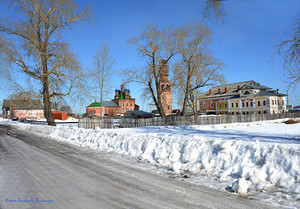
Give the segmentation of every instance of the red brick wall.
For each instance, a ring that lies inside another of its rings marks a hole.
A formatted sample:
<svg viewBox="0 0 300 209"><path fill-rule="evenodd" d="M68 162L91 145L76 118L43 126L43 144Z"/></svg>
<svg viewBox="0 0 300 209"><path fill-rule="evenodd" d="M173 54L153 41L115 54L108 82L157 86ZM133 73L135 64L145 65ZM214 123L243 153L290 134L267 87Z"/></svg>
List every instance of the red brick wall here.
<svg viewBox="0 0 300 209"><path fill-rule="evenodd" d="M67 120L68 116L66 112L52 111L53 117L54 119L61 120Z"/></svg>
<svg viewBox="0 0 300 209"><path fill-rule="evenodd" d="M44 111L42 110L13 110L14 112L14 116L15 118L24 119L35 119L44 118Z"/></svg>

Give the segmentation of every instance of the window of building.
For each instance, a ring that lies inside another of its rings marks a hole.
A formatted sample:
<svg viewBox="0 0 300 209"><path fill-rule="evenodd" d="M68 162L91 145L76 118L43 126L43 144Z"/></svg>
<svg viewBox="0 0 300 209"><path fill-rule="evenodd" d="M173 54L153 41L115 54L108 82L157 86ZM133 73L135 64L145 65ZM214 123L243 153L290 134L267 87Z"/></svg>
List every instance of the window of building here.
<svg viewBox="0 0 300 209"><path fill-rule="evenodd" d="M282 101L282 105L286 104L285 103L283 99Z"/></svg>
<svg viewBox="0 0 300 209"><path fill-rule="evenodd" d="M242 107L245 107L245 103L243 101L242 103Z"/></svg>
<svg viewBox="0 0 300 209"><path fill-rule="evenodd" d="M128 107L128 103L126 103L127 108Z"/></svg>
<svg viewBox="0 0 300 209"><path fill-rule="evenodd" d="M247 103L246 101L246 107L250 106L249 105L248 101Z"/></svg>
<svg viewBox="0 0 300 209"><path fill-rule="evenodd" d="M253 102L250 102L250 106L253 107Z"/></svg>
<svg viewBox="0 0 300 209"><path fill-rule="evenodd" d="M210 101L210 107L213 108L213 101Z"/></svg>
<svg viewBox="0 0 300 209"><path fill-rule="evenodd" d="M265 107L266 105L266 101L264 99L263 104Z"/></svg>
<svg viewBox="0 0 300 209"><path fill-rule="evenodd" d="M224 104L225 108L227 108L227 103Z"/></svg>
<svg viewBox="0 0 300 209"><path fill-rule="evenodd" d="M130 103L130 106L132 106L132 103Z"/></svg>
<svg viewBox="0 0 300 209"><path fill-rule="evenodd" d="M94 112L95 113L96 113L95 109Z"/></svg>
<svg viewBox="0 0 300 209"><path fill-rule="evenodd" d="M258 106L262 105L261 104L260 100L259 102L258 100Z"/></svg>
<svg viewBox="0 0 300 209"><path fill-rule="evenodd" d="M222 104L219 104L219 108L222 108Z"/></svg>
<svg viewBox="0 0 300 209"><path fill-rule="evenodd" d="M245 95L247 95L251 93L249 91L245 91L244 94Z"/></svg>
<svg viewBox="0 0 300 209"><path fill-rule="evenodd" d="M236 102L236 107L238 107L238 102Z"/></svg>
<svg viewBox="0 0 300 209"><path fill-rule="evenodd" d="M234 107L234 103L232 103L232 109Z"/></svg>

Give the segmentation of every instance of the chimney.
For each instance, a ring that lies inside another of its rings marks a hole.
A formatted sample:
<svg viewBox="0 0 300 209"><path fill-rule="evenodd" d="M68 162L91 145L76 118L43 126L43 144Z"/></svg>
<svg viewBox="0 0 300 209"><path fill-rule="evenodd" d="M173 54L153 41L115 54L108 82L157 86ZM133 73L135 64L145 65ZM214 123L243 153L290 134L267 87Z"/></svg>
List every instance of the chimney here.
<svg viewBox="0 0 300 209"><path fill-rule="evenodd" d="M212 94L212 90L210 88L209 92L210 96Z"/></svg>
<svg viewBox="0 0 300 209"><path fill-rule="evenodd" d="M218 90L219 95L221 91L219 87Z"/></svg>
<svg viewBox="0 0 300 209"><path fill-rule="evenodd" d="M238 90L240 90L240 85L238 85Z"/></svg>
<svg viewBox="0 0 300 209"><path fill-rule="evenodd" d="M228 89L227 91L227 87L225 87L225 93L227 93Z"/></svg>

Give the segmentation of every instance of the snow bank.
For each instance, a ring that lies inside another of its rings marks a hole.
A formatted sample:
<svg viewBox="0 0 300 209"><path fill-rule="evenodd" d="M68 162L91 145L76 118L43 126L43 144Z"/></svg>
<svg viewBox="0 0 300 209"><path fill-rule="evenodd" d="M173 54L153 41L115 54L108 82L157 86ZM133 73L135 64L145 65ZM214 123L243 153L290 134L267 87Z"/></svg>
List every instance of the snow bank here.
<svg viewBox="0 0 300 209"><path fill-rule="evenodd" d="M300 123L291 125L282 124L274 120L270 126L270 122L262 124L256 123L209 126L163 127L154 127L108 130L98 129L94 130L60 126L56 127L51 127L32 125L18 125L25 129L39 132L47 135L54 139L68 142L83 147L87 147L109 152L115 152L122 155L129 155L149 163L156 164L176 174L204 175L214 177L217 181L227 183L227 190L232 191L244 196L254 194L258 192L271 192L284 195L281 199L286 199L290 207L300 207L300 141L298 137L300 136Z"/></svg>

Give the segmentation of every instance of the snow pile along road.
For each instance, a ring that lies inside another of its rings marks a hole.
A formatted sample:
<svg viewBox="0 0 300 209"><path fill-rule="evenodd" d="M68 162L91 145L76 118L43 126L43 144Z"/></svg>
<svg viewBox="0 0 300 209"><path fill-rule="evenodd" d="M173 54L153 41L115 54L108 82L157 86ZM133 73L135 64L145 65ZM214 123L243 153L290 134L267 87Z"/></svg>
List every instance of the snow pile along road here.
<svg viewBox="0 0 300 209"><path fill-rule="evenodd" d="M251 195L262 192L272 193L270 200L291 207L300 207L300 124L285 125L279 121L268 122L261 122L225 125L203 126L151 127L124 129L104 130L98 129L94 130L60 126L52 127L18 124L25 129L40 132L58 140L62 140L80 146L110 152L115 152L122 155L129 155L135 158L158 165L175 174L186 174L194 176L204 175L212 177L221 183L226 183L228 191L235 192L241 195Z"/></svg>

